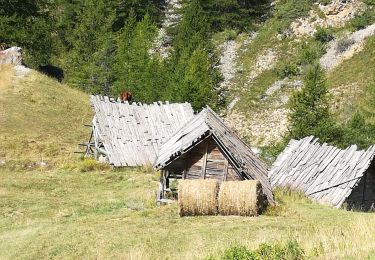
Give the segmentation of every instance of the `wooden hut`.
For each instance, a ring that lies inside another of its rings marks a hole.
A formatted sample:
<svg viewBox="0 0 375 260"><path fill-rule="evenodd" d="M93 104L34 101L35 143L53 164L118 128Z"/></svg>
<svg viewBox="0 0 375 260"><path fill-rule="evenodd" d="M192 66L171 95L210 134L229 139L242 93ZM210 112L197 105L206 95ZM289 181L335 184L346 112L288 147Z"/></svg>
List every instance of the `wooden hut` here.
<svg viewBox="0 0 375 260"><path fill-rule="evenodd" d="M241 139L230 129L225 124L214 111L207 107L187 123L162 145L154 167L162 170L162 175L160 185L159 199L162 200L170 189L170 179L217 179L219 182L233 180L240 180L255 179L261 182L263 191L269 202L273 202L273 197L270 184L267 175L267 171L266 167L263 163Z"/></svg>
<svg viewBox="0 0 375 260"><path fill-rule="evenodd" d="M348 210L352 208L366 210L373 209L375 204L375 167L374 162L375 146L370 147L368 150L358 150L356 145L351 146L344 150L325 144L319 144L317 138L310 136L300 140L291 140L285 150L278 156L269 173L270 180L273 187L278 186L288 187L302 191L308 196L319 203L332 205L337 208L347 205Z"/></svg>
<svg viewBox="0 0 375 260"><path fill-rule="evenodd" d="M118 100L104 96L91 96L91 101L93 109L95 113L92 123L92 133L86 151L93 150L94 157L103 159L114 167L152 165L156 157L162 142L167 140L174 132L180 128L187 122L193 118L194 112L190 104L186 103L175 104L156 102L152 104L130 103L126 102L122 103Z"/></svg>

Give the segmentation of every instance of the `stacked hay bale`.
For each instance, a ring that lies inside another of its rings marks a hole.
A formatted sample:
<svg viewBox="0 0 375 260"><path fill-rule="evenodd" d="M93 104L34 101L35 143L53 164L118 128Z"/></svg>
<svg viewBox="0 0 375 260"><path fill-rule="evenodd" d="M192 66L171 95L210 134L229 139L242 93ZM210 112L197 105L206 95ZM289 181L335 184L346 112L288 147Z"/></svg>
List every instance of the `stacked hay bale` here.
<svg viewBox="0 0 375 260"><path fill-rule="evenodd" d="M248 180L244 181L230 181L222 183L220 189L218 199L218 210L221 215L229 215L252 216L257 216L266 207L267 201L262 191L262 187L260 182L256 180Z"/></svg>
<svg viewBox="0 0 375 260"><path fill-rule="evenodd" d="M180 180L178 190L178 200L179 204L180 216L207 215L216 215L218 207L218 201L217 199L219 187L217 180Z"/></svg>
<svg viewBox="0 0 375 260"><path fill-rule="evenodd" d="M262 191L262 187L260 182L256 180L236 181L229 181L221 184L220 189L217 180L180 180L178 190L178 199L180 214L180 216L209 215L214 215L218 214L225 215L256 216L260 214L264 210L267 205L267 199Z"/></svg>

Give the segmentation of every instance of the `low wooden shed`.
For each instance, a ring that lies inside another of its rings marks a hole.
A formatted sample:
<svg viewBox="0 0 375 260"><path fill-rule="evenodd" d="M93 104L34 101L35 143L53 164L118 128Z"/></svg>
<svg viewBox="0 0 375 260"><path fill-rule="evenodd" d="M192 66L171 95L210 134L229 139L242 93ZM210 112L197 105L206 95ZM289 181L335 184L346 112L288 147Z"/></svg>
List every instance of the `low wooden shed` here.
<svg viewBox="0 0 375 260"><path fill-rule="evenodd" d="M353 145L344 150L327 144L320 144L317 138L311 136L298 140L291 140L285 150L280 154L269 172L270 181L273 187L280 186L292 188L303 192L312 199L320 203L329 205L339 208L345 205L348 209L352 208L366 210L374 209L375 203L375 166L374 162L375 146L371 146L368 150L358 150L357 146Z"/></svg>
<svg viewBox="0 0 375 260"><path fill-rule="evenodd" d="M160 148L160 145L165 141L177 130L194 117L194 111L189 103L169 103L155 102L151 104L120 102L120 100L104 96L91 96L91 103L95 114L92 121L92 132L87 151L93 150L96 158L101 158L115 167L132 166L152 165Z"/></svg>
<svg viewBox="0 0 375 260"><path fill-rule="evenodd" d="M156 168L161 169L162 175L160 185L159 199L164 199L166 192L170 191L170 179L216 179L220 182L232 180L243 180L252 179L259 180L262 185L262 189L269 202L273 203L273 197L270 184L267 175L267 170L265 165L239 137L230 129L225 124L213 110L207 107L187 123L166 141L162 145L154 166Z"/></svg>

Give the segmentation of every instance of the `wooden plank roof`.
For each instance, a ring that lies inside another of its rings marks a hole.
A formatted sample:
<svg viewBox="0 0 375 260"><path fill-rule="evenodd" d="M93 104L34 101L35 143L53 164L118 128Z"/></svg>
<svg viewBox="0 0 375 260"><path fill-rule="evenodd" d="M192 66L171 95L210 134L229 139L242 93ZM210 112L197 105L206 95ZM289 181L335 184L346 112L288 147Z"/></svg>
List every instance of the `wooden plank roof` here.
<svg viewBox="0 0 375 260"><path fill-rule="evenodd" d="M303 191L307 195L314 200L324 204L329 204L337 208L341 207L350 194L353 188L357 185L374 158L375 150L375 145L366 150L358 150L356 145L351 146L343 150L333 146L318 143L318 139L312 136L298 140L291 140L285 150L280 154L269 172L269 176L272 186L283 186Z"/></svg>
<svg viewBox="0 0 375 260"><path fill-rule="evenodd" d="M267 169L265 165L241 139L229 128L211 108L207 107L201 111L198 115L189 121L161 146L158 156L154 164L155 168L164 168L181 155L189 151L196 144L211 135L219 145L220 149L229 160L238 173L242 175L244 179L256 179L260 181L263 187L263 191L270 202L274 202L270 184L267 175Z"/></svg>
<svg viewBox="0 0 375 260"><path fill-rule="evenodd" d="M154 162L161 143L187 122L194 116L194 111L189 103L183 103L175 104L156 102L152 104L144 104L132 102L132 104L119 102L112 98L100 96L91 96L91 101L95 114L93 121L94 128L103 143L106 152L108 156L109 163L117 167L122 166L137 166L151 164Z"/></svg>

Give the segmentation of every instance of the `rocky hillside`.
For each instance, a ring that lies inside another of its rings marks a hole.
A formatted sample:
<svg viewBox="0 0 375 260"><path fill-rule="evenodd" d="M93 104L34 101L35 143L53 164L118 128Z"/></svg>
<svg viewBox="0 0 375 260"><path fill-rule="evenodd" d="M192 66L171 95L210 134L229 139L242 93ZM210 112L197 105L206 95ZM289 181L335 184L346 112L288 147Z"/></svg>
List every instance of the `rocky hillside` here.
<svg viewBox="0 0 375 260"><path fill-rule="evenodd" d="M279 141L288 129L288 101L292 93L303 86L302 76L304 68L304 59L313 53L317 55L322 67L326 70L331 97L330 102L333 111L342 124L349 119L356 109L362 105L366 88L374 79L374 69L375 61L374 56L375 26L368 17L373 13L372 1L345 0L321 1L308 5L303 12L293 15L294 10L290 10L288 5L289 1L280 1L273 2L272 15L254 31L243 32L239 34L228 31L216 35L215 42L221 54L220 67L224 80L222 86L228 88L228 104L226 114L227 121L253 146L259 147L271 145ZM322 31L329 36L323 43L318 40Z"/></svg>

